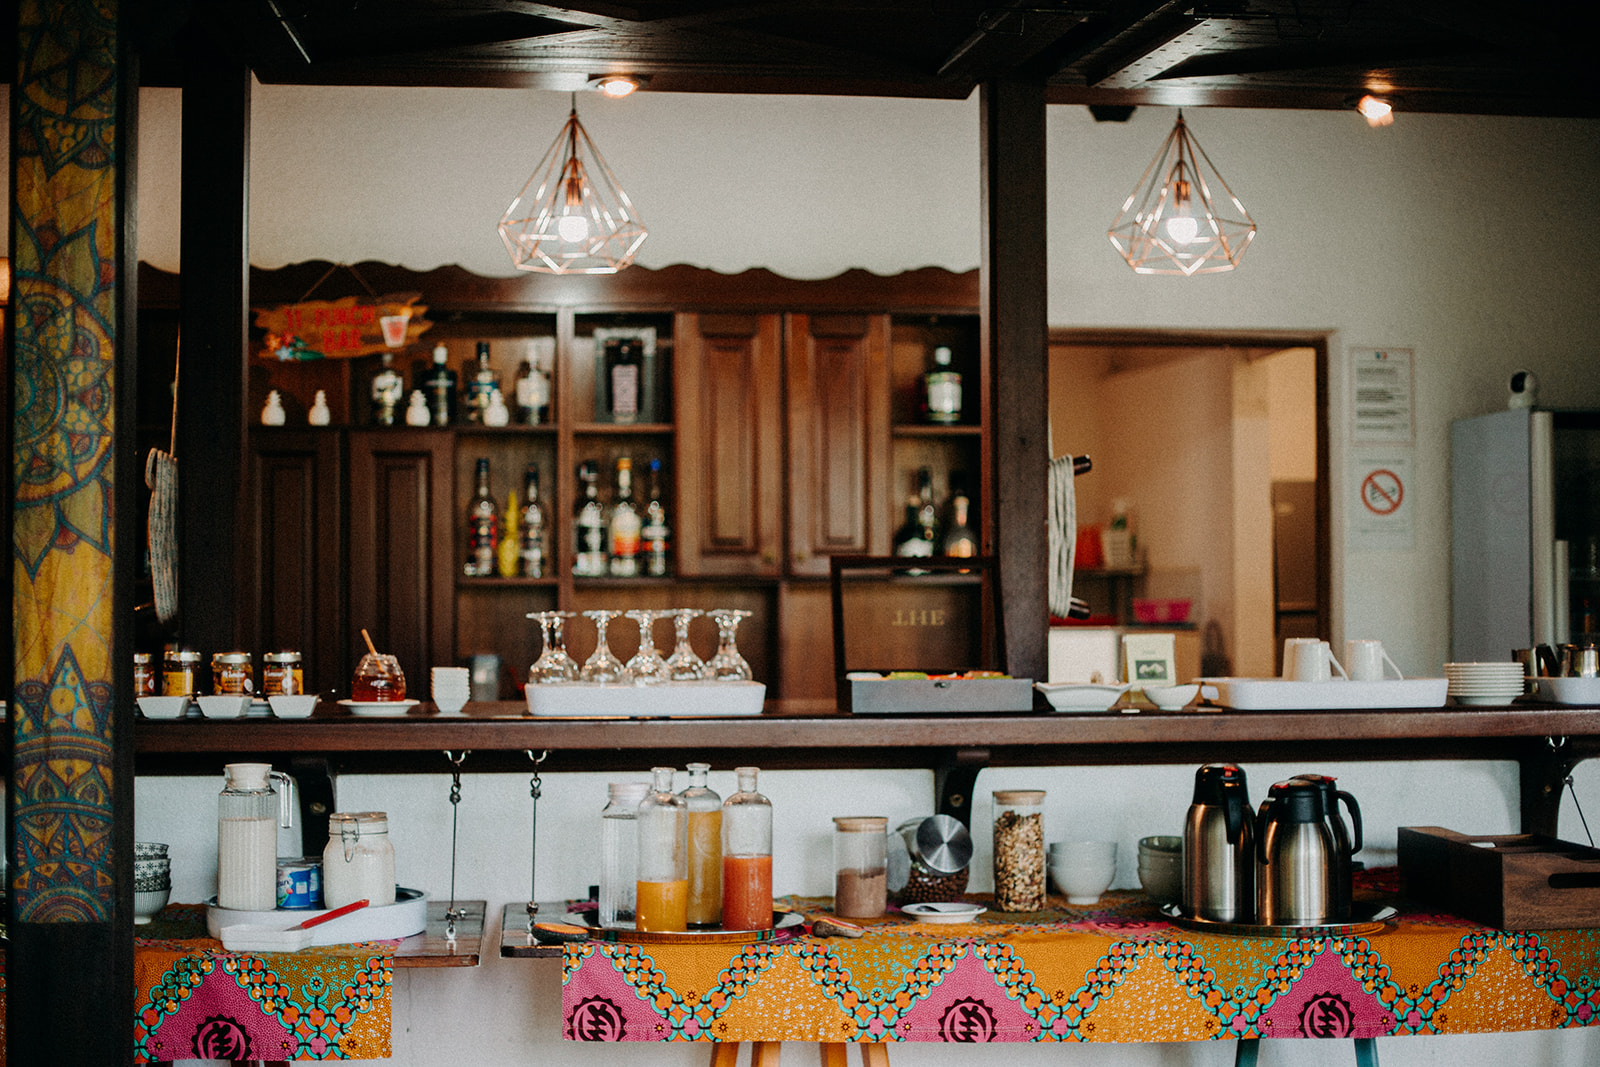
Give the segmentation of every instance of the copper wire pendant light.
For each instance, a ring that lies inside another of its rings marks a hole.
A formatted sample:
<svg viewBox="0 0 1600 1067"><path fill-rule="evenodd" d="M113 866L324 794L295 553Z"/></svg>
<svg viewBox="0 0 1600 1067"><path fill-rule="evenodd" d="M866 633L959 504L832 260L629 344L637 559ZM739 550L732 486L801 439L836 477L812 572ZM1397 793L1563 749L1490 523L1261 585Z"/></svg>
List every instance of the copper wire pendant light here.
<svg viewBox="0 0 1600 1067"><path fill-rule="evenodd" d="M1156 157L1122 207L1108 234L1114 247L1137 273L1189 275L1233 270L1256 234L1256 225L1188 129L1180 110L1177 121ZM1213 194L1220 194L1220 209Z"/></svg>
<svg viewBox="0 0 1600 1067"><path fill-rule="evenodd" d="M512 201L498 225L500 236L518 269L556 274L610 274L628 267L648 233L632 203L604 161L576 115L575 98L566 123L518 196Z"/></svg>

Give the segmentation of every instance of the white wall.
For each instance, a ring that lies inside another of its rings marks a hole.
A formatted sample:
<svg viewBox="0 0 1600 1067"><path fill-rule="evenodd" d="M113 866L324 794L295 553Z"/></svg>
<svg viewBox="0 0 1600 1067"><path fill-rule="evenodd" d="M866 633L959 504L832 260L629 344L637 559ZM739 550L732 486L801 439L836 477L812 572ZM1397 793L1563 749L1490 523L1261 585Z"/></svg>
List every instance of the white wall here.
<svg viewBox="0 0 1600 1067"><path fill-rule="evenodd" d="M1600 406L1594 339L1600 333L1592 175L1600 168L1600 122L1401 115L1390 129L1371 131L1354 114L1192 110L1189 124L1262 228L1239 272L1195 279L1136 277L1116 256L1103 233L1174 119L1169 110L1141 108L1129 123L1096 125L1080 107L1049 114L1050 324L1068 326L1325 330L1331 333L1336 630L1383 639L1407 672L1436 672L1448 653L1448 425L1453 418L1498 407L1512 369L1536 369L1551 404ZM682 261L729 272L760 265L791 276L823 277L853 266L889 272L931 264L965 270L979 261L976 103L643 94L622 103L584 97L581 116L653 231L639 259L652 268ZM389 260L420 269L455 262L484 273L511 273L493 226L564 119L567 96L530 91L258 88L253 107L251 259L265 267L308 258ZM702 1048L584 1047L558 1041L558 975L553 963L490 960L478 971L401 974L396 985L396 1064L704 1063ZM1346 554L1348 407L1345 358L1349 345L1412 347L1417 355L1416 547L1404 552ZM1369 838L1391 849L1396 825L1434 823L1482 833L1515 827L1515 772L1507 765L1416 764L1331 767L1366 805ZM1139 834L1176 827L1187 802L1191 768L1004 770L984 774L978 795L1008 783L1047 787L1053 827L1115 836L1128 851ZM931 807L927 774L771 775L788 857L775 871L779 891L813 890L826 867L825 820L841 805L901 818ZM461 893L499 906L524 895L526 778L467 777ZM445 892L449 779L357 778L342 781L341 803L392 812L403 878ZM176 94L146 91L140 165L140 255L160 267L178 267ZM192 898L208 889L211 781L144 779L139 785L138 836L174 842L176 895ZM1385 1064L1507 1061L1575 1065L1600 1059L1600 1032L1383 1042ZM603 793L600 776L549 776L541 822L541 888L573 894L595 878L568 858L582 854ZM896 1047L895 1063L1225 1064L1234 1049L1208 1046L988 1050ZM1336 1042L1266 1053L1308 1064L1349 1063L1349 1047ZM1577 793L1600 812L1600 771L1580 767ZM1299 766L1249 769L1258 790Z"/></svg>

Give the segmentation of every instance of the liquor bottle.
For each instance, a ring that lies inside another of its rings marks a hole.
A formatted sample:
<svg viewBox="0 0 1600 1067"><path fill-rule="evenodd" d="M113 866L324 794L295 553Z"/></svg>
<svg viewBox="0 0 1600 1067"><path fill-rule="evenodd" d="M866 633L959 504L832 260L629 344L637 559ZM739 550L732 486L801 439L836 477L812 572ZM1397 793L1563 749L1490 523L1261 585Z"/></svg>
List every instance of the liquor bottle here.
<svg viewBox="0 0 1600 1067"><path fill-rule="evenodd" d="M951 369L952 354L950 347L938 346L933 351L933 366L923 375L925 412L926 421L942 424L952 424L960 421L963 404L961 374Z"/></svg>
<svg viewBox="0 0 1600 1067"><path fill-rule="evenodd" d="M467 508L467 558L463 570L467 577L486 577L495 575L500 531L499 509L490 491L490 464L488 458L479 458L476 462L475 478L476 488Z"/></svg>
<svg viewBox="0 0 1600 1067"><path fill-rule="evenodd" d="M940 551L942 555L954 557L971 557L978 554L977 536L969 524L970 501L966 492L964 475L952 473L950 479L952 488L950 521L942 540Z"/></svg>
<svg viewBox="0 0 1600 1067"><path fill-rule="evenodd" d="M649 463L648 501L645 508L644 523L641 529L641 550L645 558L645 572L651 577L666 577L669 572L669 558L670 530L662 498L660 482L661 460L653 457Z"/></svg>
<svg viewBox="0 0 1600 1067"><path fill-rule="evenodd" d="M632 423L638 419L642 381L642 354L640 342L629 338L614 338L606 342L604 352L604 365L607 409L605 416L617 423Z"/></svg>
<svg viewBox="0 0 1600 1067"><path fill-rule="evenodd" d="M519 573L524 577L544 577L548 553L548 538L543 507L539 499L539 469L537 464L529 464L525 473L525 498L521 519L521 531Z"/></svg>
<svg viewBox="0 0 1600 1067"><path fill-rule="evenodd" d="M479 341L476 345L476 365L468 384L466 400L468 422L484 424L484 413L488 409L492 393L499 389L499 379L490 366L490 347L487 341Z"/></svg>
<svg viewBox="0 0 1600 1067"><path fill-rule="evenodd" d="M401 398L405 394L403 377L392 366L393 354L385 350L382 354L382 368L374 377L371 384L371 402L373 423L387 427L394 425Z"/></svg>
<svg viewBox="0 0 1600 1067"><path fill-rule="evenodd" d="M526 425L536 425L545 421L549 400L549 379L545 372L537 366L532 356L525 356L519 369L514 388L517 422Z"/></svg>
<svg viewBox="0 0 1600 1067"><path fill-rule="evenodd" d="M515 489L509 493L503 516L503 527L497 548L497 573L504 578L512 578L518 576L520 565L520 548L521 542L520 523L521 509Z"/></svg>
<svg viewBox="0 0 1600 1067"><path fill-rule="evenodd" d="M457 374L447 366L448 353L446 346L440 342L432 351L432 367L423 382L423 389L428 398L432 424L436 426L446 426L452 424L456 417L456 402Z"/></svg>
<svg viewBox="0 0 1600 1067"><path fill-rule="evenodd" d="M579 465L577 474L582 486L582 492L577 502L574 520L574 544L573 575L579 577L603 577L607 571L606 532L603 510L598 497L598 466L592 461L585 461Z"/></svg>
<svg viewBox="0 0 1600 1067"><path fill-rule="evenodd" d="M630 457L622 457L617 460L616 482L617 492L611 512L609 524L609 573L615 577L636 577L639 573L639 554L641 538L641 519L633 498L631 482L632 466Z"/></svg>
<svg viewBox="0 0 1600 1067"><path fill-rule="evenodd" d="M900 556L932 556L934 549L933 543L925 538L919 518L920 503L918 498L913 495L907 501L905 508L905 519L894 535L892 546L893 554Z"/></svg>
<svg viewBox="0 0 1600 1067"><path fill-rule="evenodd" d="M929 546L929 555L933 554L940 544L938 513L934 498L931 471L925 467L918 470L918 521L922 537Z"/></svg>
<svg viewBox="0 0 1600 1067"><path fill-rule="evenodd" d="M722 798L707 786L709 763L688 763L689 786L677 795L687 807L688 886L687 923L692 926L714 926L720 921L722 900Z"/></svg>

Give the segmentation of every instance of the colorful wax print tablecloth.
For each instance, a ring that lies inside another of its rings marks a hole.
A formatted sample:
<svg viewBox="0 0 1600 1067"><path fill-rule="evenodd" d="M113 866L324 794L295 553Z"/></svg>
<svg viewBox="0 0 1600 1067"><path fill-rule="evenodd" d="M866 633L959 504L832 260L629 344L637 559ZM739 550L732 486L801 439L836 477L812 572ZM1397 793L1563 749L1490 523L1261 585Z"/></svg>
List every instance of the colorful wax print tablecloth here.
<svg viewBox="0 0 1600 1067"><path fill-rule="evenodd" d="M597 1041L1187 1041L1223 1038L1346 1038L1564 1028L1592 1025L1600 1011L1600 930L1501 932L1446 915L1406 912L1367 936L1264 938L1198 933L1172 925L1139 893L1111 892L1096 907L1004 916L991 912L963 925L925 925L892 912L859 939L800 937L751 945L634 945L591 942L565 946L563 978L564 1034L570 1040ZM829 901L790 898L782 903L809 914L826 913Z"/></svg>
<svg viewBox="0 0 1600 1067"><path fill-rule="evenodd" d="M204 908L198 905L169 905L151 924L139 927L135 945L136 1008L135 1062L183 1059L296 1060L387 1058L391 1053L390 1012L394 942L385 941L314 947L291 953L229 953L219 941L205 936Z"/></svg>

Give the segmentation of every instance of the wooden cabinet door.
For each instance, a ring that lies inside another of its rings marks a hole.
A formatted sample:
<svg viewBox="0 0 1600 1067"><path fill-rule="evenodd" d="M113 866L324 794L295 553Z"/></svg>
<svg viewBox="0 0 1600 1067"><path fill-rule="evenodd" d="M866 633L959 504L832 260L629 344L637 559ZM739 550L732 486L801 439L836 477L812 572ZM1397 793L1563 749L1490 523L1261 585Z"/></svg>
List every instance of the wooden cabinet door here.
<svg viewBox="0 0 1600 1067"><path fill-rule="evenodd" d="M241 573L247 576L238 589L244 616L244 647L253 651L258 666L265 651L300 650L308 693L347 686L343 568L344 525L341 435L333 431L266 431L249 436L248 533L241 550Z"/></svg>
<svg viewBox="0 0 1600 1067"><path fill-rule="evenodd" d="M827 576L830 555L889 553L889 395L888 362L890 323L887 315L793 315L787 317L786 371L789 486L789 572L794 575Z"/></svg>
<svg viewBox="0 0 1600 1067"><path fill-rule="evenodd" d="M378 649L398 655L411 694L426 696L429 668L453 663L455 527L452 490L452 437L446 433L422 431L414 432L351 432L349 452L349 586L348 661L341 691L348 688L349 676L365 647L359 631L366 627Z"/></svg>
<svg viewBox="0 0 1600 1067"><path fill-rule="evenodd" d="M682 576L775 575L779 574L783 515L781 325L777 314L686 314L678 316L675 327L675 405L677 440L678 573Z"/></svg>

